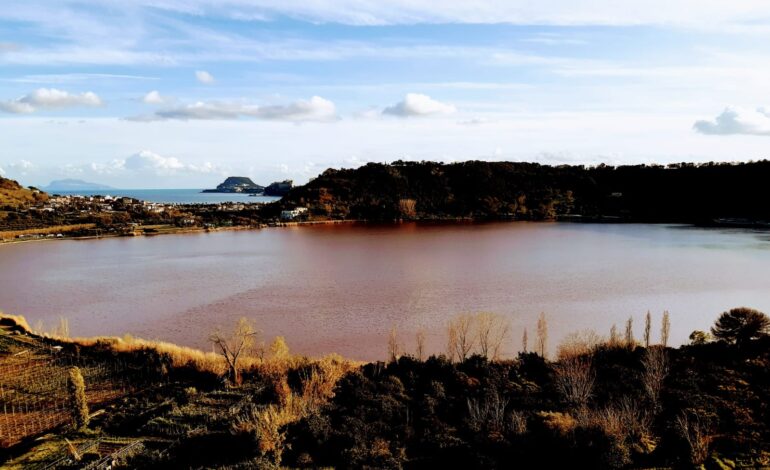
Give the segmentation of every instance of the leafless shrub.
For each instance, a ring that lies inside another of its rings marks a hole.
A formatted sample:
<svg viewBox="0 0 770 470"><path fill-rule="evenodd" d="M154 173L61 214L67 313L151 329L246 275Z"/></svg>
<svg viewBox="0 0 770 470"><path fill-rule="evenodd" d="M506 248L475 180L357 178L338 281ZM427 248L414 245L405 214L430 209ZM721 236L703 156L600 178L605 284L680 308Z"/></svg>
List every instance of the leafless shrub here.
<svg viewBox="0 0 770 470"><path fill-rule="evenodd" d="M495 360L499 358L502 345L509 331L509 325L505 318L498 314L486 312L477 314L476 319L479 349L480 354L489 359Z"/></svg>
<svg viewBox="0 0 770 470"><path fill-rule="evenodd" d="M584 407L592 394L594 385L595 377L590 356L584 355L582 356L572 356L562 360L554 365L554 376L555 386L566 402L579 408Z"/></svg>
<svg viewBox="0 0 770 470"><path fill-rule="evenodd" d="M494 390L481 399L468 399L467 403L469 420L469 425L475 432L485 428L490 430L501 431L505 428L505 410L509 402L507 398L501 397L498 391Z"/></svg>
<svg viewBox="0 0 770 470"><path fill-rule="evenodd" d="M412 219L416 217L416 199L399 199L399 209L403 218Z"/></svg>
<svg viewBox="0 0 770 470"><path fill-rule="evenodd" d="M710 432L710 427L706 421L696 413L691 415L683 411L676 419L676 423L680 433L688 444L690 451L690 460L692 464L697 466L703 464L708 457L709 453L709 446L712 439Z"/></svg>
<svg viewBox="0 0 770 470"><path fill-rule="evenodd" d="M644 369L643 380L645 391L653 406L657 410L659 406L660 396L663 386L664 381L668 373L668 360L667 353L664 347L660 346L654 346L646 349L642 361Z"/></svg>
<svg viewBox="0 0 770 470"><path fill-rule="evenodd" d="M633 448L641 452L651 452L655 446L650 433L652 420L650 414L641 409L637 402L625 396L619 403L597 409L584 408L578 412L577 417L578 424L582 427L601 429L607 436L612 436L618 447L620 459L618 463L623 465L630 463L630 449Z"/></svg>
<svg viewBox="0 0 770 470"><path fill-rule="evenodd" d="M527 423L526 414L520 411L516 410L512 410L508 419L508 429L512 434L517 435L524 435L527 431Z"/></svg>
<svg viewBox="0 0 770 470"><path fill-rule="evenodd" d="M542 421L543 426L554 434L564 437L570 435L578 424L576 419L568 413L554 412L538 412L537 415Z"/></svg>
<svg viewBox="0 0 770 470"><path fill-rule="evenodd" d="M562 340L557 349L557 358L560 360L575 356L586 355L591 353L600 345L604 342L604 339L594 331L590 329L587 329L582 331L570 333Z"/></svg>

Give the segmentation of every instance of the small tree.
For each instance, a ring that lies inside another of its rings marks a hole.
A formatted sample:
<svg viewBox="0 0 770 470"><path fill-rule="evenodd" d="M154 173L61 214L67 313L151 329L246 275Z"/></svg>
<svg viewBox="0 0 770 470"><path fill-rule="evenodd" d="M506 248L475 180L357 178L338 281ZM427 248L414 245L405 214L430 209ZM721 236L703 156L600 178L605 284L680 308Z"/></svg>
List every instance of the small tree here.
<svg viewBox="0 0 770 470"><path fill-rule="evenodd" d="M388 358L390 362L396 362L400 355L400 350L398 342L397 333L395 326L391 328L388 337Z"/></svg>
<svg viewBox="0 0 770 470"><path fill-rule="evenodd" d="M735 308L721 314L711 331L714 337L731 343L744 344L753 339L759 338L766 335L770 329L770 320L767 315L757 310L744 307Z"/></svg>
<svg viewBox="0 0 770 470"><path fill-rule="evenodd" d="M250 321L246 318L240 318L233 332L230 336L225 336L218 330L213 333L209 339L219 350L226 362L228 367L228 377L232 385L240 386L242 382L239 365L239 359L245 354L247 354L254 345L258 332Z"/></svg>
<svg viewBox="0 0 770 470"><path fill-rule="evenodd" d="M665 348L661 346L654 346L650 348L646 348L644 356L642 360L644 371L642 378L645 390L653 406L656 410L659 408L660 400L660 394L663 388L663 384L665 379L668 374L668 356Z"/></svg>
<svg viewBox="0 0 770 470"><path fill-rule="evenodd" d="M469 314L459 314L450 321L449 328L449 341L450 357L454 357L463 362L470 354L475 345L477 339L474 333L474 316Z"/></svg>
<svg viewBox="0 0 770 470"><path fill-rule="evenodd" d="M68 389L70 397L70 412L74 428L79 430L84 428L88 425L89 419L89 411L86 397L84 380L79 367L71 367L68 372Z"/></svg>
<svg viewBox="0 0 770 470"><path fill-rule="evenodd" d="M670 331L670 324L669 313L668 311L664 311L662 319L661 336L661 344L664 348L667 347Z"/></svg>
<svg viewBox="0 0 770 470"><path fill-rule="evenodd" d="M418 361L423 361L424 357L425 347L425 331L421 329L416 332L416 356Z"/></svg>
<svg viewBox="0 0 770 470"><path fill-rule="evenodd" d="M651 319L651 314L649 310L648 311L645 318L645 325L644 334L645 348L649 348L650 344L651 324L652 320Z"/></svg>
<svg viewBox="0 0 770 470"><path fill-rule="evenodd" d="M634 341L633 326L633 317L629 317L626 323L625 330L625 342L627 347L632 348L634 345L635 339Z"/></svg>
<svg viewBox="0 0 770 470"><path fill-rule="evenodd" d="M504 317L498 314L485 312L478 314L476 319L477 325L479 350L481 355L489 359L495 360L499 358L500 350L509 330L509 326Z"/></svg>
<svg viewBox="0 0 770 470"><path fill-rule="evenodd" d="M620 339L616 324L613 324L610 329L610 333L609 342L610 347L618 347L620 344Z"/></svg>
<svg viewBox="0 0 770 470"><path fill-rule="evenodd" d="M523 332L522 339L522 352L527 354L528 350L528 333L526 327Z"/></svg>
<svg viewBox="0 0 770 470"><path fill-rule="evenodd" d="M699 330L694 330L689 336L690 343L693 345L702 345L707 343L711 341L711 337L710 333Z"/></svg>
<svg viewBox="0 0 770 470"><path fill-rule="evenodd" d="M536 351L541 357L545 358L547 354L547 350L548 330L547 321L544 312L541 312L540 316L537 323L537 334Z"/></svg>

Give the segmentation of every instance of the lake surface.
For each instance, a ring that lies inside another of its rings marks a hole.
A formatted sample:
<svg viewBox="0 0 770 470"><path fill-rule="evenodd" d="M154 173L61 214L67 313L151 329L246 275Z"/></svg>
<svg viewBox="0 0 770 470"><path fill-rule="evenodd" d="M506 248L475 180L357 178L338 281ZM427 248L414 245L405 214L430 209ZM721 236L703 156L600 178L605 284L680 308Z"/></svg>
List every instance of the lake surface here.
<svg viewBox="0 0 770 470"><path fill-rule="evenodd" d="M107 189L109 190L85 191L51 191L55 194L92 196L97 195L109 195L115 197L129 197L145 201L160 203L180 203L184 204L203 203L212 204L226 202L241 202L245 203L264 202L272 202L280 199L280 197L264 196L252 196L240 193L201 193L202 189Z"/></svg>
<svg viewBox="0 0 770 470"><path fill-rule="evenodd" d="M253 319L268 339L283 334L293 351L309 354L336 352L356 359L384 359L387 331L395 325L407 350L414 348L414 330L425 328L430 352L443 352L447 320L459 312L491 311L507 316L512 330L504 351L510 355L519 350L523 329L527 327L532 345L538 313L547 312L551 351L565 334L590 327L605 335L614 322L622 332L624 320L633 315L637 339L642 335L644 314L650 309L656 323L652 331L657 339L662 310L670 310L672 344L684 342L691 331L708 328L720 312L743 305L770 312L770 240L767 233L654 225L615 225L552 223L510 223L431 225L409 223L383 226L335 225L84 241L57 241L0 246L0 310L25 315L33 325L40 319L50 328L61 314L69 319L72 335L131 335L177 342L210 350L205 338L216 325L229 326L242 315Z"/></svg>

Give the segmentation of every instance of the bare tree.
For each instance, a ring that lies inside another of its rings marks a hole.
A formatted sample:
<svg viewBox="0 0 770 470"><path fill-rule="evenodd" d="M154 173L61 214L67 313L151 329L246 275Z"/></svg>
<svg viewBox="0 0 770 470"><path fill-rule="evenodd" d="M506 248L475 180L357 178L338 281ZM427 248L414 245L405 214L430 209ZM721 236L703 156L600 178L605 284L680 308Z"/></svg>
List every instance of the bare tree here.
<svg viewBox="0 0 770 470"><path fill-rule="evenodd" d="M610 334L609 343L611 347L616 347L620 344L620 340L616 324L613 324L610 330Z"/></svg>
<svg viewBox="0 0 770 470"><path fill-rule="evenodd" d="M669 368L666 349L662 346L654 346L646 349L643 357L642 362L644 368L643 379L644 388L655 410L660 407L660 394L662 390L664 381L668 373Z"/></svg>
<svg viewBox="0 0 770 470"><path fill-rule="evenodd" d="M630 348L634 346L633 323L633 317L629 317L626 322L625 331L625 340L626 346Z"/></svg>
<svg viewBox="0 0 770 470"><path fill-rule="evenodd" d="M457 349L458 335L457 331L456 326L451 320L448 325L448 331L447 354L450 362L454 362L457 358Z"/></svg>
<svg viewBox="0 0 770 470"><path fill-rule="evenodd" d="M450 353L453 357L457 357L458 360L463 361L469 356L475 345L478 336L474 332L474 328L475 320L473 315L467 314L461 314L456 316L450 321L449 330L449 341Z"/></svg>
<svg viewBox="0 0 770 470"><path fill-rule="evenodd" d="M254 345L258 332L250 321L246 318L241 318L238 321L232 333L227 337L218 330L211 334L209 339L220 352L227 364L228 368L228 377L231 383L237 386L241 384L242 382L238 361L243 355L247 354Z"/></svg>
<svg viewBox="0 0 770 470"><path fill-rule="evenodd" d="M645 318L645 327L644 334L645 348L649 348L650 344L651 324L651 314L649 310L648 311Z"/></svg>
<svg viewBox="0 0 770 470"><path fill-rule="evenodd" d="M541 312L540 316L537 323L537 330L536 351L541 357L545 358L547 354L548 328L545 313Z"/></svg>
<svg viewBox="0 0 770 470"><path fill-rule="evenodd" d="M509 330L509 326L505 318L498 314L484 312L486 313L479 313L476 317L478 340L480 354L489 359L495 360L499 358L500 350Z"/></svg>
<svg viewBox="0 0 770 470"><path fill-rule="evenodd" d="M669 311L664 311L662 320L661 335L661 344L664 348L667 347L668 341L669 340L670 326Z"/></svg>
<svg viewBox="0 0 770 470"><path fill-rule="evenodd" d="M708 424L699 415L695 414L691 416L683 411L677 418L676 422L682 436L687 442L690 448L690 459L692 464L696 466L703 464L708 457L709 453L709 445L712 438Z"/></svg>
<svg viewBox="0 0 770 470"><path fill-rule="evenodd" d="M595 377L592 366L591 356L586 355L572 356L559 361L554 366L554 381L557 389L567 402L580 408L584 407L593 392Z"/></svg>
<svg viewBox="0 0 770 470"><path fill-rule="evenodd" d="M398 342L396 326L391 328L388 337L388 358L391 363L397 361L400 355L400 350Z"/></svg>
<svg viewBox="0 0 770 470"><path fill-rule="evenodd" d="M416 354L418 361L422 361L424 357L425 345L425 334L423 329L421 329L416 332Z"/></svg>
<svg viewBox="0 0 770 470"><path fill-rule="evenodd" d="M527 353L528 351L528 333L526 327L523 332L522 339L522 352Z"/></svg>

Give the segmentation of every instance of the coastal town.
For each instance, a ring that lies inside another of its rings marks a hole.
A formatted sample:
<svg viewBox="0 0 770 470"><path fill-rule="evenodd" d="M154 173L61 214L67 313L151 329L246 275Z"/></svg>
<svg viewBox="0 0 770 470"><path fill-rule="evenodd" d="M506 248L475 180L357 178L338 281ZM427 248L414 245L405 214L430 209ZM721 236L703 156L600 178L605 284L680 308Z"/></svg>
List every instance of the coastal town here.
<svg viewBox="0 0 770 470"><path fill-rule="evenodd" d="M251 228L307 220L308 212L306 207L287 207L260 202L178 203L149 202L129 197L105 195L49 195L37 189L19 187L19 191L31 192L29 203L0 206L0 242L43 239L149 235L187 231L239 227Z"/></svg>

